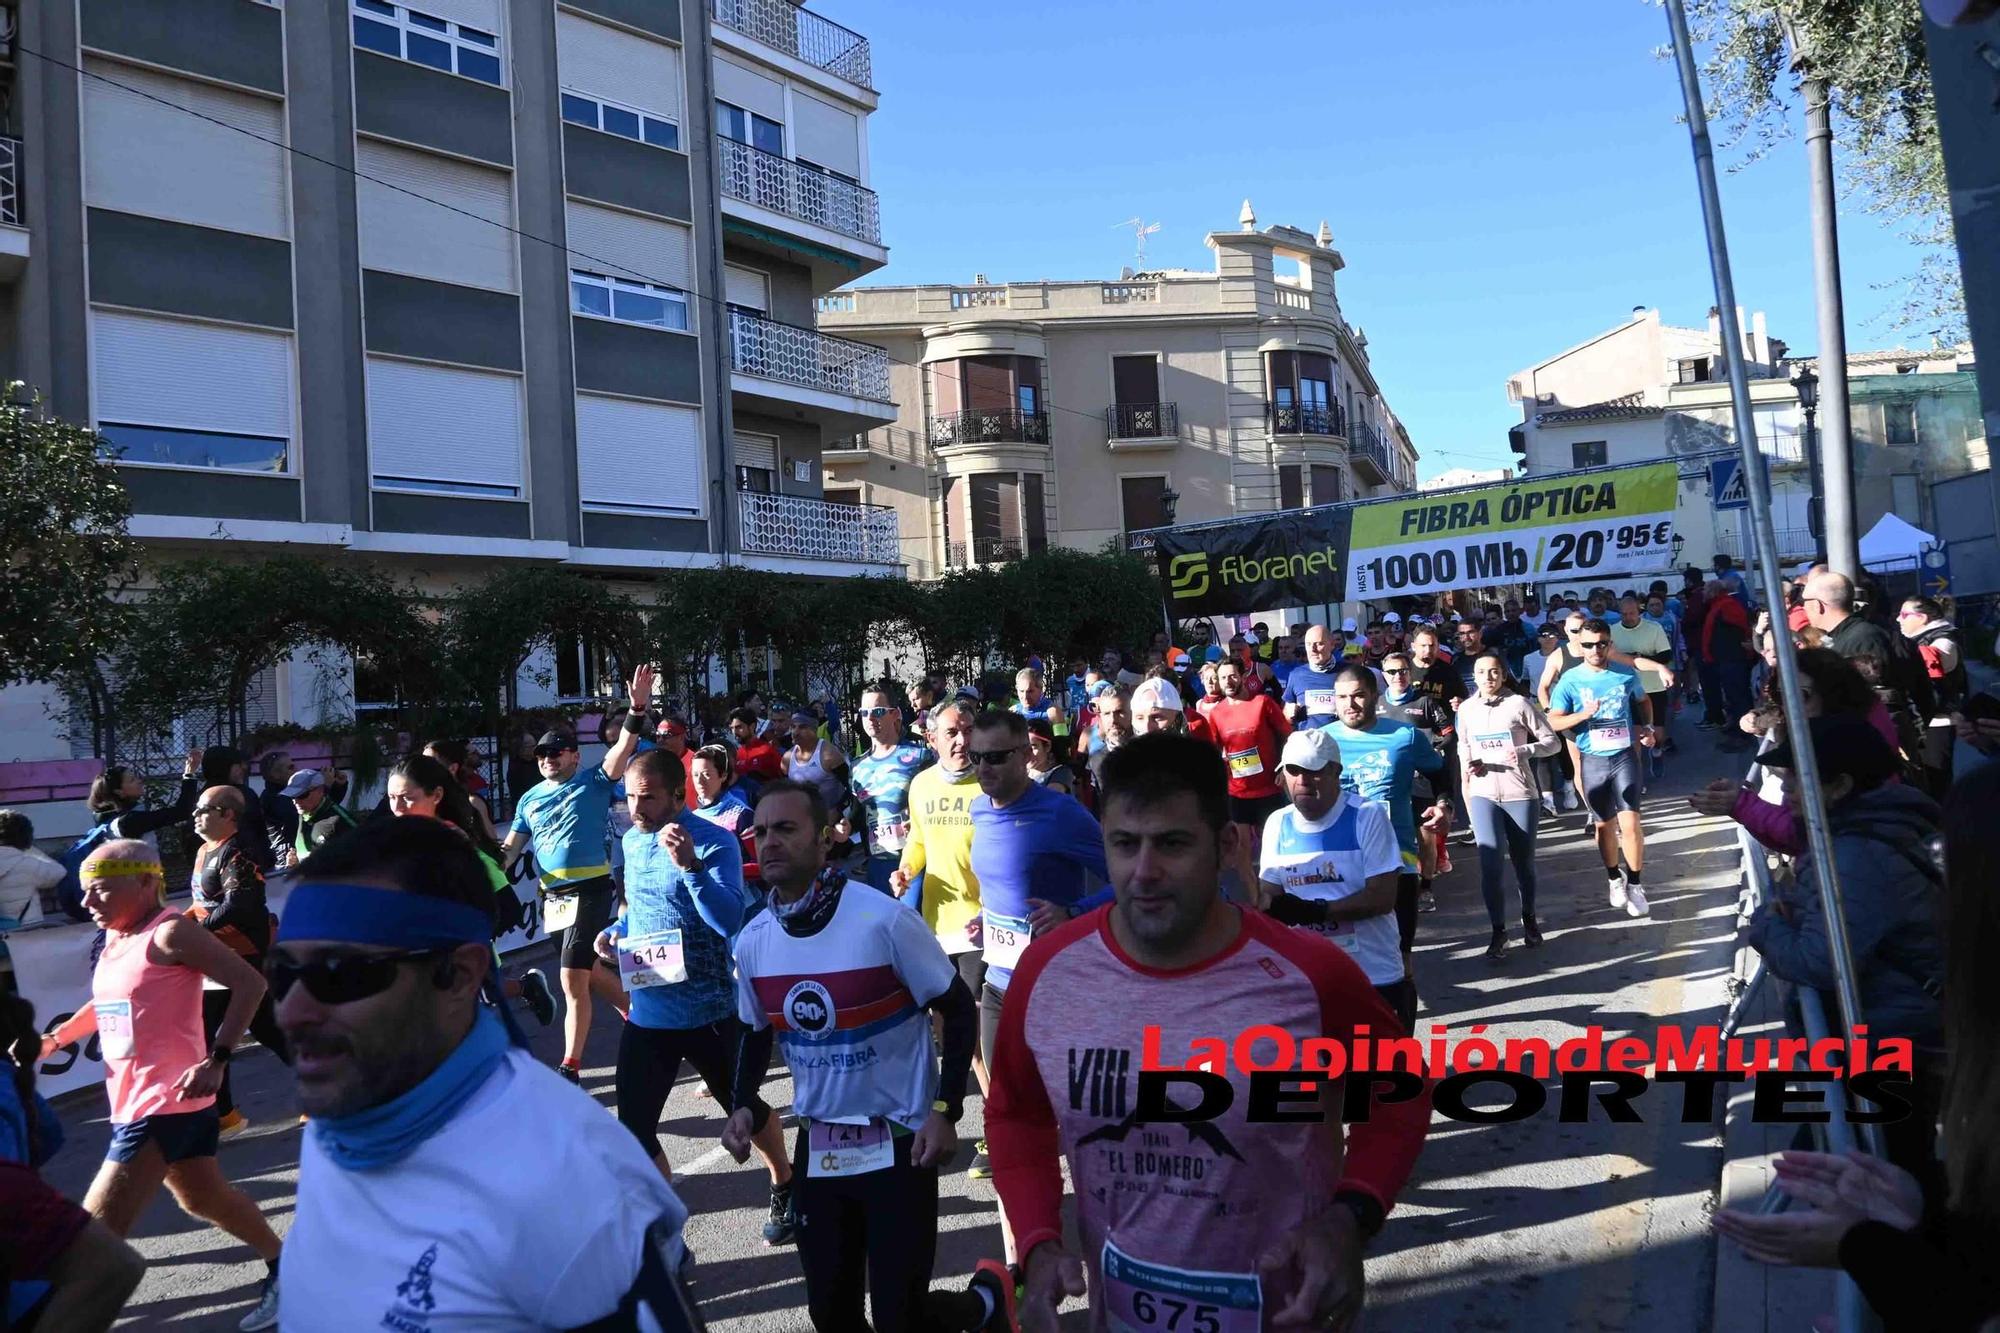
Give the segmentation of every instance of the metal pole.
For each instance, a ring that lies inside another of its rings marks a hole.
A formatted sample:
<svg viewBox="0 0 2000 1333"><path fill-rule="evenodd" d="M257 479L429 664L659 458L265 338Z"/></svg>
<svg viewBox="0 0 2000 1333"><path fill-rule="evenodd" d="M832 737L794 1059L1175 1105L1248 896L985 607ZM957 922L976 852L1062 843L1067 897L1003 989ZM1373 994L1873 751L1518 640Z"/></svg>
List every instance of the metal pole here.
<svg viewBox="0 0 2000 1333"><path fill-rule="evenodd" d="M1826 538L1824 487L1816 423L1816 408L1804 408L1804 440L1811 492L1809 499L1808 524L1811 535L1817 543L1824 545Z"/></svg>
<svg viewBox="0 0 2000 1333"><path fill-rule="evenodd" d="M1756 572L1762 578L1764 602L1781 616L1779 560L1769 486L1757 441L1711 143L1683 0L1667 0L1665 4L1691 138L1730 386L1738 447L1750 495L1748 515L1756 540ZM1802 803L1841 1010L1849 1030L1863 1022L1816 753L1807 727L1793 724L1790 736L1805 799ZM1801 723L1807 716L1795 646L1789 634L1775 633L1784 716ZM1880 1146L1875 1125L1860 1125L1865 1148L1879 1156Z"/></svg>

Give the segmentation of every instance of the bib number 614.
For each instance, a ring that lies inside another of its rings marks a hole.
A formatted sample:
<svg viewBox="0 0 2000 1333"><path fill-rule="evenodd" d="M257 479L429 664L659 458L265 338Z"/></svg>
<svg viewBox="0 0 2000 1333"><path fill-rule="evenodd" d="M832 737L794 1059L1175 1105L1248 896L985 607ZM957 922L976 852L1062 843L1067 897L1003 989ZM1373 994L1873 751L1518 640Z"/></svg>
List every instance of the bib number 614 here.
<svg viewBox="0 0 2000 1333"><path fill-rule="evenodd" d="M1141 1290L1133 1292L1132 1307L1135 1318L1146 1328L1163 1330L1170 1333L1221 1333L1221 1307L1209 1304L1200 1304Z"/></svg>

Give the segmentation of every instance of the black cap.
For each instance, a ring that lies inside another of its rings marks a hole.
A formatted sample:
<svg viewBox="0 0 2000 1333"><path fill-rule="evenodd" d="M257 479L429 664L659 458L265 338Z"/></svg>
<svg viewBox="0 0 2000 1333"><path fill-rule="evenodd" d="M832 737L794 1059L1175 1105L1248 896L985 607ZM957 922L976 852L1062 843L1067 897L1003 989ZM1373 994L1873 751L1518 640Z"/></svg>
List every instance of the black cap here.
<svg viewBox="0 0 2000 1333"><path fill-rule="evenodd" d="M1812 719L1810 733L1822 778L1845 776L1852 778L1859 789L1868 790L1899 774L1903 765L1895 749L1864 716L1848 713ZM1778 746L1757 761L1766 768L1791 769L1797 764L1789 741Z"/></svg>
<svg viewBox="0 0 2000 1333"><path fill-rule="evenodd" d="M578 748L575 737L560 732L551 731L543 734L536 743L536 750L549 749L565 750Z"/></svg>

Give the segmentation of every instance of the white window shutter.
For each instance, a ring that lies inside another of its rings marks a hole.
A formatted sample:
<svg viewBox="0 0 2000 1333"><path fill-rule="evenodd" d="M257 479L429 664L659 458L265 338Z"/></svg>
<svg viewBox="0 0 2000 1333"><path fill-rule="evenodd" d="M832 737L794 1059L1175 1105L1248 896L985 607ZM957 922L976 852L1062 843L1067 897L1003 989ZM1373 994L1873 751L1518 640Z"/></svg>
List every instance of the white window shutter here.
<svg viewBox="0 0 2000 1333"><path fill-rule="evenodd" d="M557 11L556 18L560 85L564 88L678 120L682 119L681 56L679 48L564 11Z"/></svg>
<svg viewBox="0 0 2000 1333"><path fill-rule="evenodd" d="M690 229L685 226L570 199L566 206L570 268L688 291L692 289Z"/></svg>
<svg viewBox="0 0 2000 1333"><path fill-rule="evenodd" d="M859 124L855 115L794 88L793 97L793 156L857 179L860 175Z"/></svg>
<svg viewBox="0 0 2000 1333"><path fill-rule="evenodd" d="M378 480L396 478L520 489L523 485L522 384L519 376L372 356L367 358L368 432L372 473Z"/></svg>
<svg viewBox="0 0 2000 1333"><path fill-rule="evenodd" d="M92 311L91 381L98 423L118 422L289 439L293 438L293 340L291 334L103 310Z"/></svg>
<svg viewBox="0 0 2000 1333"><path fill-rule="evenodd" d="M784 87L781 83L717 55L714 60L715 95L721 100L743 108L781 124L785 121Z"/></svg>
<svg viewBox="0 0 2000 1333"><path fill-rule="evenodd" d="M579 496L584 506L661 509L692 515L702 514L705 493L701 417L698 409L581 393L576 396ZM633 478L641 473L634 460L643 460L643 475L650 479L643 493L635 494Z"/></svg>
<svg viewBox="0 0 2000 1333"><path fill-rule="evenodd" d="M518 291L512 181L509 173L363 137L356 142L357 202L362 263L367 268L508 292Z"/></svg>
<svg viewBox="0 0 2000 1333"><path fill-rule="evenodd" d="M468 26L504 37L500 0L419 0L414 4L406 6L414 11Z"/></svg>
<svg viewBox="0 0 2000 1333"><path fill-rule="evenodd" d="M735 462L740 466L765 469L771 472L775 478L777 472L778 440L773 436L739 431L734 433L735 451Z"/></svg>
<svg viewBox="0 0 2000 1333"><path fill-rule="evenodd" d="M731 265L725 265L726 302L731 305L763 313L769 313L769 294L768 277L764 273Z"/></svg>

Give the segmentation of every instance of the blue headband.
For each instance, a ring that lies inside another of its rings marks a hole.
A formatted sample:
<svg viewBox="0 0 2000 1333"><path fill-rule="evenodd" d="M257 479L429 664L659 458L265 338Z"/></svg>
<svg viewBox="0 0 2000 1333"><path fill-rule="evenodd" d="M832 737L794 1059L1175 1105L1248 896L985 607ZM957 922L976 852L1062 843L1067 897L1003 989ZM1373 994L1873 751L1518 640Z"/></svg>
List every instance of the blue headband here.
<svg viewBox="0 0 2000 1333"><path fill-rule="evenodd" d="M418 950L490 941L492 916L481 909L434 897L381 888L322 881L305 881L294 886L284 904L276 943L306 941L378 945Z"/></svg>

